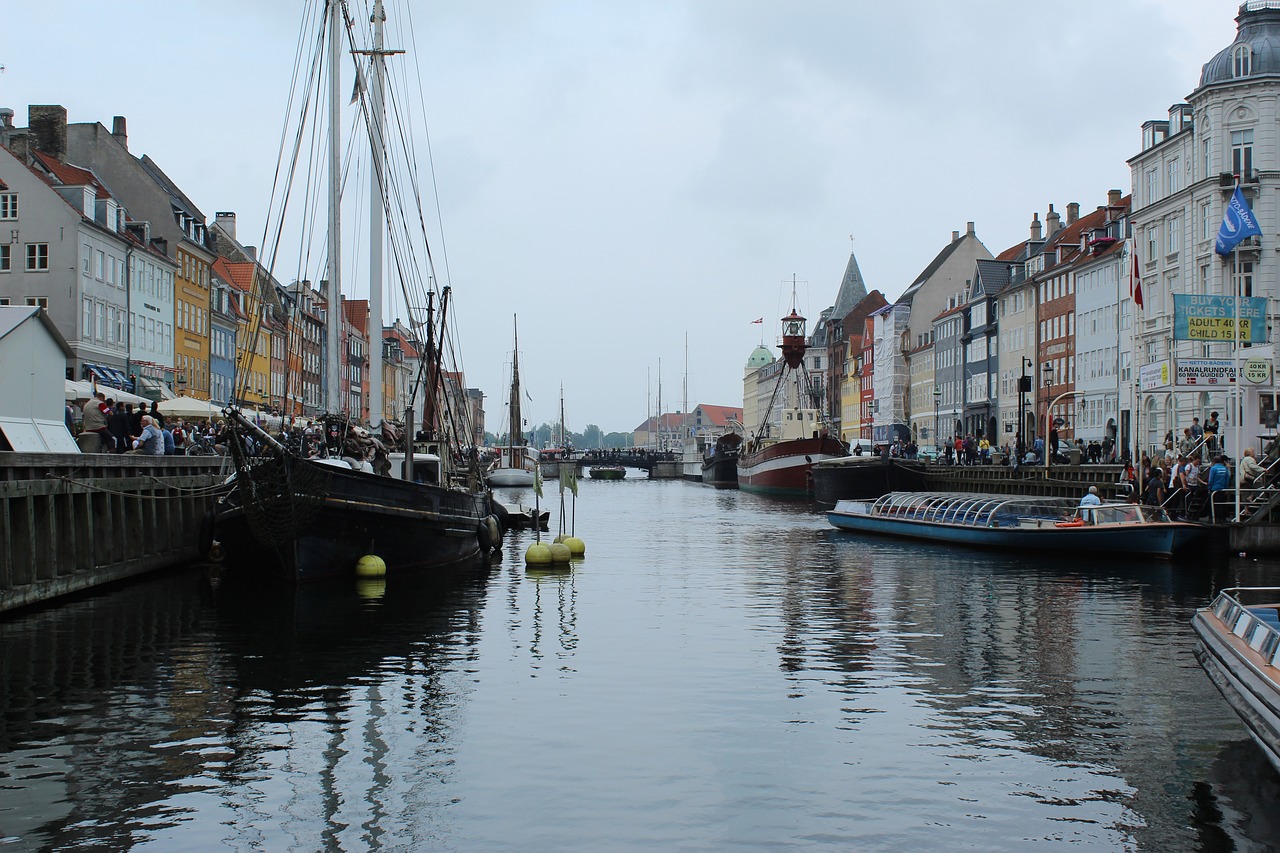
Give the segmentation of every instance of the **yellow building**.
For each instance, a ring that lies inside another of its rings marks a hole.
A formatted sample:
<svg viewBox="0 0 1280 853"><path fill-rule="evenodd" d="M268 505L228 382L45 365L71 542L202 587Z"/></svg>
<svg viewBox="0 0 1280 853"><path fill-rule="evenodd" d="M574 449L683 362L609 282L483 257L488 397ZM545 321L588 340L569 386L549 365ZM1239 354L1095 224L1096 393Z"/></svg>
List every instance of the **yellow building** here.
<svg viewBox="0 0 1280 853"><path fill-rule="evenodd" d="M176 389L179 393L204 400L210 399L210 278L211 255L197 244L184 240L176 248L177 269L174 280L174 346Z"/></svg>
<svg viewBox="0 0 1280 853"><path fill-rule="evenodd" d="M212 266L219 276L229 282L239 296L238 324L236 338L236 379L233 391L233 401L256 408L264 408L270 401L271 380L272 324L264 307L260 290L255 279L258 269L257 264L250 262L231 262L219 257Z"/></svg>

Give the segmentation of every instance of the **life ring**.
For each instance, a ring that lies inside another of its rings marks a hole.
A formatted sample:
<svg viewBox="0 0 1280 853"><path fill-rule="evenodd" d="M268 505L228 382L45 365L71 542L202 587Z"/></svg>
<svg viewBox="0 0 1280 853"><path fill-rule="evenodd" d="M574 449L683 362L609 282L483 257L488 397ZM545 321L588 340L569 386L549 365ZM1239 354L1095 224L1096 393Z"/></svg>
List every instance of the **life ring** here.
<svg viewBox="0 0 1280 853"><path fill-rule="evenodd" d="M1055 526L1061 528L1068 528L1083 527L1085 523L1083 519L1075 519L1067 521L1058 521Z"/></svg>

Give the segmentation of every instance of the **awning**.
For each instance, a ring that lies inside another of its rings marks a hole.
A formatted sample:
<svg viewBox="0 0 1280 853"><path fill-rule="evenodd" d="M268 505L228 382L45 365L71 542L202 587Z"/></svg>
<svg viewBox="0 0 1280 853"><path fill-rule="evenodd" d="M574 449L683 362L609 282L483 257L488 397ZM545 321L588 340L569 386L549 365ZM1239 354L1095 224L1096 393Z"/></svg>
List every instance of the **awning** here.
<svg viewBox="0 0 1280 853"><path fill-rule="evenodd" d="M125 389L128 385L128 379L122 371L109 366L94 364L85 362L84 366L98 381L119 389Z"/></svg>

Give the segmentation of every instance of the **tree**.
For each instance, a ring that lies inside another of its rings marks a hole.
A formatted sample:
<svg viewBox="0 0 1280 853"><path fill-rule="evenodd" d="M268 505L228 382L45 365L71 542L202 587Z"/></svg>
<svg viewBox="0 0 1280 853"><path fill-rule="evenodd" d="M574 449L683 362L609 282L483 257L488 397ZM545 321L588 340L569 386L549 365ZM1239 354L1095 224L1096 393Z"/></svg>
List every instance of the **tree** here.
<svg viewBox="0 0 1280 853"><path fill-rule="evenodd" d="M578 446L585 448L600 448L604 446L604 436L602 431L596 424L588 424L584 429L581 438L581 442Z"/></svg>

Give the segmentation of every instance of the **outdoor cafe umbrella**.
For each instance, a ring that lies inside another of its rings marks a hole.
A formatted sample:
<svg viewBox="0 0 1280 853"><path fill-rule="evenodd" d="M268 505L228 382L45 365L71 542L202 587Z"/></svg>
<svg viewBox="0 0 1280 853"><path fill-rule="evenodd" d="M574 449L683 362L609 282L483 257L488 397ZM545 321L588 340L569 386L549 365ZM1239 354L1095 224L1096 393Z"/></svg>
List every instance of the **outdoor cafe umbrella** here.
<svg viewBox="0 0 1280 853"><path fill-rule="evenodd" d="M184 396L180 396L173 399L159 401L158 406L159 410L163 415L179 418L222 418L221 407L210 402Z"/></svg>

